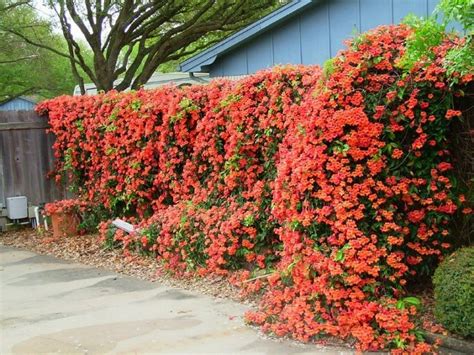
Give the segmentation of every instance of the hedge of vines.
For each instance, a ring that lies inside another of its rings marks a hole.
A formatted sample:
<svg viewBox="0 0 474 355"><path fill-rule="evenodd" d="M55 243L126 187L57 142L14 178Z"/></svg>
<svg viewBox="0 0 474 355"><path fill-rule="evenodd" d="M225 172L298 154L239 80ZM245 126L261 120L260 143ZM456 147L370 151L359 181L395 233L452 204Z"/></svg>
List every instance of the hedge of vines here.
<svg viewBox="0 0 474 355"><path fill-rule="evenodd" d="M237 269L242 280L265 274L246 284L251 290L263 292L259 309L246 315L249 322L260 325L264 331L305 341L328 335L355 340L360 350L390 348L420 352L429 350L417 329L416 318L418 299L406 295L405 284L416 275L428 273L449 248L450 222L455 213L471 213L456 185L447 138L448 125L462 113L451 108L453 95L462 95L462 86L472 81L472 74L455 78L456 87L443 66L444 54L459 41L448 37L433 50L435 60L421 61L409 71L397 67L411 31L407 26L385 26L359 36L327 66L324 73L317 67L282 67L260 72L238 82L216 81L208 85L186 88L166 87L158 90L76 97L61 97L41 103L36 110L47 117L57 138L55 145L58 179L66 174L81 199L107 207L112 214L137 218L140 232L132 236L112 229L107 222L101 226L104 241L151 253L175 273L228 274Z"/></svg>

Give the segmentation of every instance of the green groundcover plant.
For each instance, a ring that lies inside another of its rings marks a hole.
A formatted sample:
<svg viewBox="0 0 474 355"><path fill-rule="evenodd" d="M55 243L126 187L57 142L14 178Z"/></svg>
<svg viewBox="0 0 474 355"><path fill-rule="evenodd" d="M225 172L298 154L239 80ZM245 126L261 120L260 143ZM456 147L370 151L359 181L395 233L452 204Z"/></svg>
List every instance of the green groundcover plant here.
<svg viewBox="0 0 474 355"><path fill-rule="evenodd" d="M453 332L466 337L474 337L474 247L467 247L458 250L444 260L437 269L433 277L435 304L435 315L437 320L447 329Z"/></svg>

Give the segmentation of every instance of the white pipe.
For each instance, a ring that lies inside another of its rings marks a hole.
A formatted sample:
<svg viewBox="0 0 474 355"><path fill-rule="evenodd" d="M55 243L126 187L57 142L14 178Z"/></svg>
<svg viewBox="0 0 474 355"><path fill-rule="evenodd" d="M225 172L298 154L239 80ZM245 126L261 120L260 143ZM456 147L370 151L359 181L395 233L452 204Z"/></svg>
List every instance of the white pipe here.
<svg viewBox="0 0 474 355"><path fill-rule="evenodd" d="M44 214L43 212L43 214L44 226L46 231L48 231L48 226L47 219Z"/></svg>
<svg viewBox="0 0 474 355"><path fill-rule="evenodd" d="M128 233L132 233L135 232L135 229L133 225L118 218L116 218L112 223L113 225L122 230Z"/></svg>
<svg viewBox="0 0 474 355"><path fill-rule="evenodd" d="M35 207L34 208L35 222L35 226L34 224L33 228L38 228L40 224L39 211L39 207L37 206Z"/></svg>

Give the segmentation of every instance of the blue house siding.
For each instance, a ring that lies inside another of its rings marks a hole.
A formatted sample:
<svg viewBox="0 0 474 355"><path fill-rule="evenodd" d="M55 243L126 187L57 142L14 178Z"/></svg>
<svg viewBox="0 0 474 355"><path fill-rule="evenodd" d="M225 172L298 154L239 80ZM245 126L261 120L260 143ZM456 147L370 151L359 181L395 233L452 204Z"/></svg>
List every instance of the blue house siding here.
<svg viewBox="0 0 474 355"><path fill-rule="evenodd" d="M273 56L273 48L272 37L270 33L266 33L250 42L246 47L247 57L248 72L252 73L258 70L272 66L274 61Z"/></svg>
<svg viewBox="0 0 474 355"><path fill-rule="evenodd" d="M301 63L301 40L300 35L301 31L299 21L291 21L274 30L273 35L273 63Z"/></svg>
<svg viewBox="0 0 474 355"><path fill-rule="evenodd" d="M360 3L361 32L364 32L368 30L384 24L389 24L394 23L393 16L392 8L392 4L393 0L365 0ZM374 17L374 13L379 15L375 16Z"/></svg>
<svg viewBox="0 0 474 355"><path fill-rule="evenodd" d="M360 32L360 1L356 0L334 0L328 2L329 6L329 29L325 28L325 32L330 39L331 53L331 57L335 56L339 50L343 47L343 41L356 32Z"/></svg>
<svg viewBox="0 0 474 355"><path fill-rule="evenodd" d="M300 0L286 5L282 12L287 8L291 10L282 18L272 14L257 23L248 27L226 41L188 60L180 66L183 71L191 72L208 71L211 77L249 74L261 69L280 64L322 64L344 47L343 41L358 32L362 32L380 25L398 23L407 15L411 13L425 17L432 13L439 0L312 0Z"/></svg>
<svg viewBox="0 0 474 355"><path fill-rule="evenodd" d="M322 2L313 6L315 7L304 16L300 16L299 20L302 31L300 32L303 58L302 64L306 64L323 63L331 54L330 38L327 34L326 31L329 26L329 7L327 2Z"/></svg>
<svg viewBox="0 0 474 355"><path fill-rule="evenodd" d="M23 98L17 98L0 105L0 111L14 111L29 110L33 110L35 106L35 103L31 101L27 100Z"/></svg>
<svg viewBox="0 0 474 355"><path fill-rule="evenodd" d="M411 13L415 14L419 16L427 16L432 12L429 9L429 0L422 1L404 0L398 0L394 2L393 13L393 19L394 23L398 23L403 20L403 19L407 14Z"/></svg>

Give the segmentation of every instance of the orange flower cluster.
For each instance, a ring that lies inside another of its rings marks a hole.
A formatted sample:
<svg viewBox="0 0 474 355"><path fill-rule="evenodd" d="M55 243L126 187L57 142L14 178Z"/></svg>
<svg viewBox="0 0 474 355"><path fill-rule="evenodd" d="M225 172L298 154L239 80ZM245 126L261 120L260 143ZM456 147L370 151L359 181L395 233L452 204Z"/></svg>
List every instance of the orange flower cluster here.
<svg viewBox="0 0 474 355"><path fill-rule="evenodd" d="M447 41L433 51L437 54L437 60L402 76L396 64L403 54L410 29L403 26L383 27L363 35L333 60L334 72L316 89L317 95L301 104L280 147L281 160L278 165L273 194L273 214L281 227L278 231L283 247L277 273L270 282L259 311L247 314L249 321L259 325L266 331L307 341L323 334L355 338L361 350L377 350L387 346L417 352L427 351L427 347L417 341L413 315L417 310L398 306L394 300L403 296L406 281L416 273L428 272L449 246L445 241L449 233L449 220L463 200L453 189L450 158L446 138L449 120L462 114L442 105L443 98L452 94L442 64L443 57L452 42Z"/></svg>
<svg viewBox="0 0 474 355"><path fill-rule="evenodd" d="M71 213L76 213L78 214L86 209L87 203L78 199L68 199L64 200L61 200L49 203L46 204L44 209L46 216L50 216L54 214Z"/></svg>
<svg viewBox="0 0 474 355"><path fill-rule="evenodd" d="M57 98L40 104L37 111L48 116L54 134L58 176L66 172L83 199L106 206L114 215L140 217L137 234L131 236L112 229L107 222L100 227L103 238L123 246L126 251L139 249L155 256L177 274L226 274L245 283L247 291L263 293L259 310L248 314L248 320L277 335L310 341L327 334L356 340L360 350L391 348L420 352L429 350L418 338L415 319L416 308L405 299L404 285L416 274L428 271L448 249L449 222L465 200L455 188L446 133L452 120L460 115L445 98L457 94L441 66L446 51L457 43L453 37L434 49L435 61L417 66L408 73L397 67L411 30L404 26L386 26L364 34L332 60L332 71L323 76L317 67L286 67L263 71L237 82L217 81L205 86L186 88L167 87L156 90ZM252 283L252 271L261 269L270 275L266 278L258 277ZM473 77L456 78L460 86Z"/></svg>

